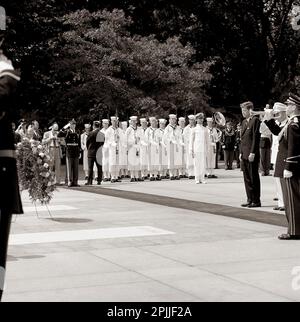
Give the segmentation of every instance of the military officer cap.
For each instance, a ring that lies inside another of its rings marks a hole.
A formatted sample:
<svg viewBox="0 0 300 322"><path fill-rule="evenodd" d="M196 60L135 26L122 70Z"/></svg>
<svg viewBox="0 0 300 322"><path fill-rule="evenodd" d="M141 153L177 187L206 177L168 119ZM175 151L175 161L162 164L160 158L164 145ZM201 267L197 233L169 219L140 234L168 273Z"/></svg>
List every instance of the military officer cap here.
<svg viewBox="0 0 300 322"><path fill-rule="evenodd" d="M275 113L286 112L287 110L287 106L285 104L278 102L274 104L273 109Z"/></svg>
<svg viewBox="0 0 300 322"><path fill-rule="evenodd" d="M252 109L254 109L254 106L252 102L250 101L246 102L245 102L240 105L241 108L245 108L249 110Z"/></svg>
<svg viewBox="0 0 300 322"><path fill-rule="evenodd" d="M76 123L75 119L73 119L68 123L72 124L76 124Z"/></svg>
<svg viewBox="0 0 300 322"><path fill-rule="evenodd" d="M111 119L111 121L118 121L118 117L114 116L112 116Z"/></svg>
<svg viewBox="0 0 300 322"><path fill-rule="evenodd" d="M195 120L195 115L189 115L188 118L190 120Z"/></svg>
<svg viewBox="0 0 300 322"><path fill-rule="evenodd" d="M132 121L137 121L138 117L136 116L131 116L130 119Z"/></svg>
<svg viewBox="0 0 300 322"><path fill-rule="evenodd" d="M177 115L173 114L170 114L169 117L169 119L177 119Z"/></svg>
<svg viewBox="0 0 300 322"><path fill-rule="evenodd" d="M199 113L194 117L197 119L204 119L204 114L203 113Z"/></svg>
<svg viewBox="0 0 300 322"><path fill-rule="evenodd" d="M159 119L159 123L164 124L168 123L167 122L167 120L165 119Z"/></svg>
<svg viewBox="0 0 300 322"><path fill-rule="evenodd" d="M291 92L288 100L287 103L291 103L296 105L297 108L300 108L300 97L292 93Z"/></svg>
<svg viewBox="0 0 300 322"><path fill-rule="evenodd" d="M105 124L109 124L109 120L107 119L102 119L102 123Z"/></svg>

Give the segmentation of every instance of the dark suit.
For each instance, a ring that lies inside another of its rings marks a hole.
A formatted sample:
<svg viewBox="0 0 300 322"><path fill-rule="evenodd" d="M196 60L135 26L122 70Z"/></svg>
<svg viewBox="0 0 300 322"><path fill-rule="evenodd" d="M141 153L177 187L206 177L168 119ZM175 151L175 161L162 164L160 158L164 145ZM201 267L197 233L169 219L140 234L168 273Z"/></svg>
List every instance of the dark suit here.
<svg viewBox="0 0 300 322"><path fill-rule="evenodd" d="M88 162L89 172L88 183L92 185L93 177L93 173L94 163L96 164L98 171L98 177L97 179L98 183L102 183L102 154L101 156L98 154L102 152L98 150L104 145L105 138L104 135L100 130L101 129L97 129L93 131L88 135L86 143L88 152Z"/></svg>
<svg viewBox="0 0 300 322"><path fill-rule="evenodd" d="M245 119L242 123L241 136L241 143L240 147L241 151L242 163L241 165L244 176L244 180L248 203L260 204L261 187L260 184L259 170L260 152L259 154L260 138L260 123L261 123L257 117L253 117L249 119L249 121ZM255 154L254 162L250 162L248 159L251 153Z"/></svg>

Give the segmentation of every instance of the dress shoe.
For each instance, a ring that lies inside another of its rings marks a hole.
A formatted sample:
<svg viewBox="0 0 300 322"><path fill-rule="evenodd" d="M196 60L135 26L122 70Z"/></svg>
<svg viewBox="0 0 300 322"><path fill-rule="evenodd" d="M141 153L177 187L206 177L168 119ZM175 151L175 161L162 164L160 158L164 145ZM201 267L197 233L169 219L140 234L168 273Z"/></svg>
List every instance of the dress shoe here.
<svg viewBox="0 0 300 322"><path fill-rule="evenodd" d="M241 207L247 208L248 207L252 204L252 202L248 202L246 203L241 205Z"/></svg>
<svg viewBox="0 0 300 322"><path fill-rule="evenodd" d="M155 181L155 177L151 177L150 180L151 182Z"/></svg>
<svg viewBox="0 0 300 322"><path fill-rule="evenodd" d="M78 184L74 184L73 187L80 187L80 185Z"/></svg>
<svg viewBox="0 0 300 322"><path fill-rule="evenodd" d="M116 179L111 179L111 183L116 183Z"/></svg>
<svg viewBox="0 0 300 322"><path fill-rule="evenodd" d="M211 178L215 179L219 178L215 175L211 175Z"/></svg>
<svg viewBox="0 0 300 322"><path fill-rule="evenodd" d="M91 182L87 182L86 181L85 186L89 186L93 184Z"/></svg>
<svg viewBox="0 0 300 322"><path fill-rule="evenodd" d="M278 201L278 198L274 198L273 201Z"/></svg>
<svg viewBox="0 0 300 322"><path fill-rule="evenodd" d="M130 182L135 182L137 180L135 178L131 178Z"/></svg>
<svg viewBox="0 0 300 322"><path fill-rule="evenodd" d="M280 240L300 240L300 235L292 235L288 234L285 234L281 235L277 238Z"/></svg>
<svg viewBox="0 0 300 322"><path fill-rule="evenodd" d="M98 180L97 185L101 185L101 182L99 181Z"/></svg>
<svg viewBox="0 0 300 322"><path fill-rule="evenodd" d="M181 177L177 176L176 175L175 180L180 180L180 178Z"/></svg>
<svg viewBox="0 0 300 322"><path fill-rule="evenodd" d="M252 203L247 207L250 208L260 208L261 207L261 203Z"/></svg>

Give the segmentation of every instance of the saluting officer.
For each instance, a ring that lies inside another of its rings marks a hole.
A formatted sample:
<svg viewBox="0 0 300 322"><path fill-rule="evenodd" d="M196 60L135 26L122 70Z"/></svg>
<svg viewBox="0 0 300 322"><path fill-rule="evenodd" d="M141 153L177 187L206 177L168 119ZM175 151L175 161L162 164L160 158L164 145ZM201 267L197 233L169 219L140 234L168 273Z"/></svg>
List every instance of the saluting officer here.
<svg viewBox="0 0 300 322"><path fill-rule="evenodd" d="M17 83L20 79L18 75L15 71L11 61L0 52L0 301L1 301L4 285L8 241L12 216L12 214L21 214L23 213L21 200L19 190L16 162L15 143L15 139L9 114L10 98L16 87Z"/></svg>
<svg viewBox="0 0 300 322"><path fill-rule="evenodd" d="M279 144L279 151L277 159L276 171L282 171L282 177L281 181L284 201L288 223L288 233L279 236L279 240L296 240L300 239L300 158L300 97L291 93L287 103L287 115L289 116L289 120L282 130L278 125L277 131L280 131L278 136ZM270 124L272 117L272 111L267 111L265 118L267 120L266 124ZM276 128L273 121L274 130Z"/></svg>
<svg viewBox="0 0 300 322"><path fill-rule="evenodd" d="M64 137L66 145L66 163L67 167L68 185L70 187L79 187L78 182L79 163L80 149L80 135L76 131L76 122L73 118L59 133L59 137Z"/></svg>

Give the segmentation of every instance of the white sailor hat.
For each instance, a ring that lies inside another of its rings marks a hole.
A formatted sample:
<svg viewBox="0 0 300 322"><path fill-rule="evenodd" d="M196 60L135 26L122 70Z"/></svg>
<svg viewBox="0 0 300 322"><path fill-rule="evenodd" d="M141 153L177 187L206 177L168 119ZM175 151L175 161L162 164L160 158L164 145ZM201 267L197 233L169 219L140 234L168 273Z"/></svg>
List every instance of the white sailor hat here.
<svg viewBox="0 0 300 322"><path fill-rule="evenodd" d="M210 118L206 118L207 122L212 122L213 120L213 118L209 117Z"/></svg>
<svg viewBox="0 0 300 322"><path fill-rule="evenodd" d="M179 120L179 122L183 122L184 120L184 123L186 119L184 117L180 117Z"/></svg>
<svg viewBox="0 0 300 322"><path fill-rule="evenodd" d="M118 117L114 116L112 116L111 119L111 121L118 121Z"/></svg>
<svg viewBox="0 0 300 322"><path fill-rule="evenodd" d="M170 114L169 117L169 119L177 119L177 115L173 114Z"/></svg>
<svg viewBox="0 0 300 322"><path fill-rule="evenodd" d="M91 128L91 124L86 124L84 125L85 129L90 129Z"/></svg>
<svg viewBox="0 0 300 322"><path fill-rule="evenodd" d="M147 124L147 119L145 118L141 118L140 121L140 123L145 123L146 122Z"/></svg>
<svg viewBox="0 0 300 322"><path fill-rule="evenodd" d="M126 121L121 122L122 125L128 125L128 122Z"/></svg>
<svg viewBox="0 0 300 322"><path fill-rule="evenodd" d="M136 116L131 116L130 119L132 121L137 121L138 117Z"/></svg>
<svg viewBox="0 0 300 322"><path fill-rule="evenodd" d="M276 104L275 102L273 109L275 113L284 112L288 111L287 110L287 106L285 104L278 102Z"/></svg>
<svg viewBox="0 0 300 322"><path fill-rule="evenodd" d="M109 120L107 119L102 119L102 123L105 124L109 124Z"/></svg>
<svg viewBox="0 0 300 322"><path fill-rule="evenodd" d="M195 115L189 115L188 118L190 120L195 120Z"/></svg>
<svg viewBox="0 0 300 322"><path fill-rule="evenodd" d="M150 117L149 120L150 122L158 120L155 118L157 117Z"/></svg>
<svg viewBox="0 0 300 322"><path fill-rule="evenodd" d="M204 113L198 113L195 117L195 119L204 119Z"/></svg>
<svg viewBox="0 0 300 322"><path fill-rule="evenodd" d="M168 123L167 122L167 120L165 119L159 119L159 123L164 124Z"/></svg>

